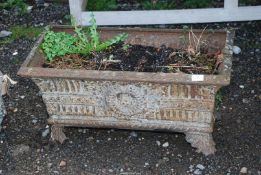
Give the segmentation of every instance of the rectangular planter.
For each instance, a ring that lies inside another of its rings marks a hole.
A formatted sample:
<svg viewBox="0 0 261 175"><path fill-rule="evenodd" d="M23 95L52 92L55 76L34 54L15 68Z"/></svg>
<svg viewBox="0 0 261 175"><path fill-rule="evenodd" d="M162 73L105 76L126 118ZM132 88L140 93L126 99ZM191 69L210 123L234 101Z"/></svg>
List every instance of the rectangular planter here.
<svg viewBox="0 0 261 175"><path fill-rule="evenodd" d="M104 128L139 129L144 130L162 130L182 132L186 134L186 140L192 144L199 152L203 152L206 155L214 153L215 149L215 144L212 138L214 119L213 114L215 102L215 94L220 87L229 84L230 80L232 47L234 32L230 31L204 32L203 38L208 41L210 50L215 51L219 49L223 50L224 59L219 71L219 75L194 75L182 73L155 73L133 72L111 71L79 70L44 68L41 65L45 58L39 47L43 40L44 33L39 39L20 69L18 73L20 76L32 78L42 92L42 96L47 108L49 115L48 123L52 125L52 138L61 142L66 138L61 129L65 126L74 126ZM150 46L159 47L164 44L168 47L177 48L185 45L179 38L185 35L184 30L160 29L124 28L100 28L101 38L106 39L123 32L129 33L129 37L126 42L132 44L138 44ZM59 26L52 29L58 31L72 32L74 29L64 26ZM202 31L194 30L195 35L199 35Z"/></svg>

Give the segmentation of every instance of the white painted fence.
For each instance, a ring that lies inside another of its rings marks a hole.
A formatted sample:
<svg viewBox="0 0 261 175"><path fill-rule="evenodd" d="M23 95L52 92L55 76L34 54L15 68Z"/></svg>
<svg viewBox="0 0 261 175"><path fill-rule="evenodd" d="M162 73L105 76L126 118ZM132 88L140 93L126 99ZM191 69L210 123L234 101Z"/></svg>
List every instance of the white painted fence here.
<svg viewBox="0 0 261 175"><path fill-rule="evenodd" d="M156 24L165 24L198 23L221 22L238 21L242 21L261 20L261 6L248 6L238 7L238 0L224 0L224 8L216 8L194 9L168 10L151 10L123 11L105 11L103 12L99 11L93 12L97 21L97 25L133 25ZM69 0L70 6L70 11L71 15L75 17L76 20L79 25L89 25L90 17L90 12L84 11L86 7L87 0Z"/></svg>

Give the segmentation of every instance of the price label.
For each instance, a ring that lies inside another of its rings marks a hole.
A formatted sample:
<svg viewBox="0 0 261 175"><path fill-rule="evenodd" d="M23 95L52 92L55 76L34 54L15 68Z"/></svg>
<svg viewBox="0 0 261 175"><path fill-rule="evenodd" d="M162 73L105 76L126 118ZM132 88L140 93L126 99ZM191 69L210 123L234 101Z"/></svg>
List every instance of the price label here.
<svg viewBox="0 0 261 175"><path fill-rule="evenodd" d="M192 81L204 81L204 75L192 75Z"/></svg>

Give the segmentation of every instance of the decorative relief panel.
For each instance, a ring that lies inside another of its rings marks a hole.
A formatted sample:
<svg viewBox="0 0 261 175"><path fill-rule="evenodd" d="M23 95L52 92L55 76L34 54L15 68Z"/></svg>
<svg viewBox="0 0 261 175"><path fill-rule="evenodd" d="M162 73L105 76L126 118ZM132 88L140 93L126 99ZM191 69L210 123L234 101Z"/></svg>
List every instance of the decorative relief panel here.
<svg viewBox="0 0 261 175"><path fill-rule="evenodd" d="M138 83L120 82L100 81L102 82L94 81L71 80L55 79L50 79L46 80L38 79L34 80L41 90L43 94L43 98L50 115L75 115L86 116L109 117L113 117L124 120L136 120L141 119L158 120L181 121L211 123L212 121L212 112L214 108L214 101L215 87L207 86L185 85L164 84Z"/></svg>

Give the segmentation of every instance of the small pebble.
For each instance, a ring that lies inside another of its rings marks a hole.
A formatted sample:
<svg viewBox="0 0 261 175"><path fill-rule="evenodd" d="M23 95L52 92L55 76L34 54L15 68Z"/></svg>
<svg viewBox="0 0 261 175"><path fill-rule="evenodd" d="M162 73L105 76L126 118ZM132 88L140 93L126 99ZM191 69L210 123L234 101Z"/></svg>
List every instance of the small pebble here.
<svg viewBox="0 0 261 175"><path fill-rule="evenodd" d="M49 169L50 168L52 167L52 163L48 163L47 165Z"/></svg>
<svg viewBox="0 0 261 175"><path fill-rule="evenodd" d="M27 6L27 13L30 13L32 11L33 7L34 6Z"/></svg>
<svg viewBox="0 0 261 175"><path fill-rule="evenodd" d="M137 137L138 136L136 132L135 131L131 131L133 132L130 132L130 136L133 137Z"/></svg>
<svg viewBox="0 0 261 175"><path fill-rule="evenodd" d="M237 46L233 46L233 52L234 54L238 54L241 53L241 49Z"/></svg>
<svg viewBox="0 0 261 175"><path fill-rule="evenodd" d="M245 174L247 174L247 168L246 167L242 167L240 171L240 173Z"/></svg>
<svg viewBox="0 0 261 175"><path fill-rule="evenodd" d="M242 85L238 86L242 89L244 89L244 85Z"/></svg>
<svg viewBox="0 0 261 175"><path fill-rule="evenodd" d="M182 156L183 155L179 154L176 156L182 158Z"/></svg>
<svg viewBox="0 0 261 175"><path fill-rule="evenodd" d="M45 129L42 133L42 137L46 137L50 132L49 128Z"/></svg>
<svg viewBox="0 0 261 175"><path fill-rule="evenodd" d="M159 147L161 145L160 141L157 140L156 143Z"/></svg>
<svg viewBox="0 0 261 175"><path fill-rule="evenodd" d="M168 157L163 157L163 159L166 163L167 162L170 160Z"/></svg>
<svg viewBox="0 0 261 175"><path fill-rule="evenodd" d="M242 102L246 104L246 103L250 102L246 99L242 99Z"/></svg>
<svg viewBox="0 0 261 175"><path fill-rule="evenodd" d="M19 110L16 108L14 108L13 111L15 113Z"/></svg>
<svg viewBox="0 0 261 175"><path fill-rule="evenodd" d="M18 52L16 51L11 55L15 56L18 55Z"/></svg>
<svg viewBox="0 0 261 175"><path fill-rule="evenodd" d="M38 123L37 122L37 119L33 119L32 122L34 124Z"/></svg>
<svg viewBox="0 0 261 175"><path fill-rule="evenodd" d="M199 164L195 167L201 170L204 170L206 168L201 164Z"/></svg>
<svg viewBox="0 0 261 175"><path fill-rule="evenodd" d="M62 160L59 164L60 167L62 167L66 166L66 161Z"/></svg>
<svg viewBox="0 0 261 175"><path fill-rule="evenodd" d="M164 148L169 146L169 144L170 143L166 142L162 145L163 148L164 146Z"/></svg>
<svg viewBox="0 0 261 175"><path fill-rule="evenodd" d="M201 175L202 173L202 171L198 169L197 169L192 173L196 175Z"/></svg>
<svg viewBox="0 0 261 175"><path fill-rule="evenodd" d="M194 165L190 165L189 168L189 172L193 172L194 170Z"/></svg>
<svg viewBox="0 0 261 175"><path fill-rule="evenodd" d="M0 33L0 38L7 37L11 35L12 33L12 32L4 30L3 29Z"/></svg>

